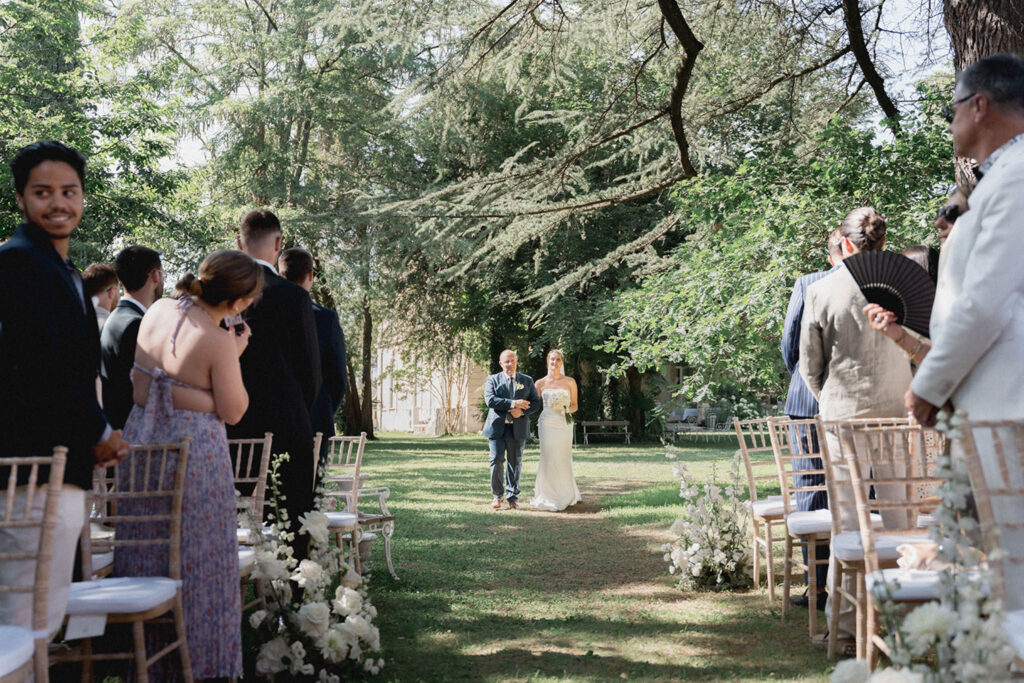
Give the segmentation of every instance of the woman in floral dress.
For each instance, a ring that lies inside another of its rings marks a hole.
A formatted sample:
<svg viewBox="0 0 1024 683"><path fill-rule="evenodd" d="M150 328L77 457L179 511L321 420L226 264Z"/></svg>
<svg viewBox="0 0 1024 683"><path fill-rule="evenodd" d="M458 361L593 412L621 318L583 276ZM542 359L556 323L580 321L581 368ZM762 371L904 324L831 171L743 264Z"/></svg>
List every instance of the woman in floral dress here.
<svg viewBox="0 0 1024 683"><path fill-rule="evenodd" d="M132 443L154 444L177 442L188 436L190 441L182 517L181 565L184 618L193 677L200 679L242 676L241 621L234 486L224 423L236 423L248 409L248 396L243 384L238 359L247 346L251 330L243 323L238 332L220 326L225 317L239 314L251 304L262 283L262 270L254 260L241 252L226 250L213 253L201 263L198 277L188 273L176 286L180 298L159 300L146 313L140 326L133 377L135 403L124 429L124 439ZM115 576L165 575L167 571L167 551L144 547L120 549L115 558ZM151 680L179 680L176 657L165 657L151 672ZM124 535L151 536L155 525L138 524ZM156 506L143 504L133 514L157 513ZM160 645L150 641L148 648Z"/></svg>

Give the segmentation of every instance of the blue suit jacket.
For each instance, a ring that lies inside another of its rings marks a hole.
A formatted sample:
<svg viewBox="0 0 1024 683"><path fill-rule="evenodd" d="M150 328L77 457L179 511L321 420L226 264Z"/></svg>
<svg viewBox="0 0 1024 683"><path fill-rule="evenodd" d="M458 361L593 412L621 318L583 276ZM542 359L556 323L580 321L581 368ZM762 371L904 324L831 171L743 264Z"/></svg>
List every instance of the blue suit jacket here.
<svg viewBox="0 0 1024 683"><path fill-rule="evenodd" d="M319 348L322 382L321 387L310 412L310 418L314 432L323 432L321 453L326 452L329 437L335 435L334 416L342 404L347 384L346 353L344 336L336 312L313 303L313 311Z"/></svg>
<svg viewBox="0 0 1024 683"><path fill-rule="evenodd" d="M504 436L506 427L505 421L514 399L525 399L530 402L530 406L521 417L513 419L512 427L515 440L525 441L529 433L529 415L541 409L543 404L531 377L517 372L514 378L514 390L510 395L507 377L503 371L488 377L485 383L484 397L489 409L482 434L490 439L498 439Z"/></svg>
<svg viewBox="0 0 1024 683"><path fill-rule="evenodd" d="M818 413L818 403L800 375L798 368L801 323L807 288L813 283L836 270L840 266L836 266L829 270L812 273L800 277L796 280L787 309L781 343L781 350L787 369L791 375L784 411L787 416L808 418L813 417Z"/></svg>

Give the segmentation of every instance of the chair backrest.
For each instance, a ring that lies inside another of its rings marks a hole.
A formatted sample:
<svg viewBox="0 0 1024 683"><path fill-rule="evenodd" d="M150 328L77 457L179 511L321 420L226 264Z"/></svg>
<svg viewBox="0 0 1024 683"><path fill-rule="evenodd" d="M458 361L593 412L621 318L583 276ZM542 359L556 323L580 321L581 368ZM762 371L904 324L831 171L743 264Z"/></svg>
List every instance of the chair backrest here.
<svg viewBox="0 0 1024 683"><path fill-rule="evenodd" d="M990 544L996 544L1001 552L998 559L989 558L993 574L993 594L1012 604L1010 608L1019 608L1021 600L1014 595L1007 596L1006 585L1020 586L1024 571L1024 421L968 421L958 427L962 435L960 441L966 459L979 520L990 539ZM991 531L997 531L996 538L991 538Z"/></svg>
<svg viewBox="0 0 1024 683"><path fill-rule="evenodd" d="M877 531L888 536L922 537L927 533L919 524L920 517L934 508L934 502L919 494L920 487L937 487L943 480L935 475L936 462L929 462L925 434L933 431L916 424L869 425L859 421L838 423L843 458L849 468L865 560L865 571L872 572L880 569L876 544L876 528L870 517L873 510L881 514L884 528Z"/></svg>
<svg viewBox="0 0 1024 683"><path fill-rule="evenodd" d="M0 547L0 563L34 561L35 569L32 585L0 584L0 594L24 593L32 603L31 630L48 635L36 637L38 658L39 640L43 643L43 660L45 664L45 647L50 629L47 619L51 564L67 450L63 445L54 448L51 457L35 457L3 458L0 463L9 470L0 512L0 529L38 529L39 541L37 548L29 552L12 552ZM49 467L49 478L44 491L37 485L40 467ZM45 497L42 516L34 516L31 511L37 504L41 495ZM17 494L19 474L26 483L23 496ZM17 624L26 628L30 624Z"/></svg>
<svg viewBox="0 0 1024 683"><path fill-rule="evenodd" d="M759 482L774 484L779 480L775 461L772 456L773 450L769 430L769 423L773 418L759 418L747 420L734 420L733 425L736 431L741 455L747 478L750 502L758 501L757 487Z"/></svg>
<svg viewBox="0 0 1024 683"><path fill-rule="evenodd" d="M346 511L357 514L358 492L363 454L366 441L366 433L362 432L359 436L335 436L330 438L326 467L331 473L325 476L325 483L332 482L338 485L338 491L329 491L328 495L346 499Z"/></svg>
<svg viewBox="0 0 1024 683"><path fill-rule="evenodd" d="M819 414L818 419L817 433L819 440L819 449L825 476L826 489L830 503L829 507L832 517L832 532L834 536L844 530L857 530L860 526L857 515L853 486L848 463L844 457L839 434L842 425L848 429L879 428L910 425L909 419L905 417L897 418L862 418L838 421L823 421ZM939 433L929 430L925 435L932 434L942 437ZM848 515L848 519L843 519L844 514Z"/></svg>
<svg viewBox="0 0 1024 683"><path fill-rule="evenodd" d="M797 510L794 494L801 492L811 493L826 490L826 484L819 480L826 473L820 464L810 465L805 459L820 459L820 449L814 436L817 425L816 419L778 419L770 419L769 430L785 515ZM803 479L817 474L819 479Z"/></svg>
<svg viewBox="0 0 1024 683"><path fill-rule="evenodd" d="M273 440L272 432L266 432L263 438L235 439L228 439L229 454L232 466L235 488L238 492L238 511L252 510L257 526L261 525L264 517L264 505L266 496L267 476Z"/></svg>
<svg viewBox="0 0 1024 683"><path fill-rule="evenodd" d="M97 473L90 503L98 509L107 510L103 522L114 529L114 534L109 543L116 553L119 548L144 548L160 560L167 558L167 577L181 579L180 554L182 506L190 439L186 438L179 443L152 445L132 445L127 458L110 468L112 477ZM83 551L83 576L91 576L90 553L87 546ZM87 530L83 535L83 541L88 534Z"/></svg>

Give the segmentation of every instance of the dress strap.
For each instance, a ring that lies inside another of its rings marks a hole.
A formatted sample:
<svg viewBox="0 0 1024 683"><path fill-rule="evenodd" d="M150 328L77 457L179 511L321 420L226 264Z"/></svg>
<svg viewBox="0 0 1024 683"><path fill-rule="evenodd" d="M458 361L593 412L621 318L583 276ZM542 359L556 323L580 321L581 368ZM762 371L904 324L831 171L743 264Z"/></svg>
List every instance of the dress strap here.
<svg viewBox="0 0 1024 683"><path fill-rule="evenodd" d="M195 303L194 299L190 296L185 296L178 300L177 307L180 315L171 337L171 351L173 356L176 352L176 339L181 327L189 312Z"/></svg>

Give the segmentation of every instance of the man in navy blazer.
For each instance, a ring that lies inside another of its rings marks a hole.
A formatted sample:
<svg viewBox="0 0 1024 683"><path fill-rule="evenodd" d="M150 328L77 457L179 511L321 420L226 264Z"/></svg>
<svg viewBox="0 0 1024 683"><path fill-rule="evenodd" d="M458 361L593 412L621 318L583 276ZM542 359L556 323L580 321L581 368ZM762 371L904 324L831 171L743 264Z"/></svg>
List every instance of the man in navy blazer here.
<svg viewBox="0 0 1024 683"><path fill-rule="evenodd" d="M799 352L801 324L807 288L813 283L823 278L837 269L842 260L841 236L838 230L830 235L828 242L829 263L833 266L830 270L811 273L798 278L792 292L785 319L781 345L782 354L791 378L785 406L785 414L792 419L814 418L818 411L818 403L799 373ZM809 511L828 508L827 492L823 491L799 491L794 494L798 511ZM799 434L794 426L790 428L790 438L793 443L800 442L804 452L818 452L818 442L814 428L802 429ZM824 588L827 584L827 566L819 565L816 572L817 584L820 588L818 604L824 608L825 598ZM825 485L824 476L819 474L794 476L794 484L798 486ZM822 469L820 458L794 459L794 469ZM821 561L829 558L828 546L818 546L817 556ZM803 595L792 597L794 604L806 606L807 597ZM803 549L804 563L808 562L806 545Z"/></svg>
<svg viewBox="0 0 1024 683"><path fill-rule="evenodd" d="M499 364L504 371L486 378L484 397L489 410L482 433L489 438L491 491L493 496L492 508L499 509L503 498L507 498L509 509L516 509L520 489L519 484L522 454L529 431L529 415L541 409L543 403L530 376L516 372L517 358L514 351L507 349L500 354Z"/></svg>

